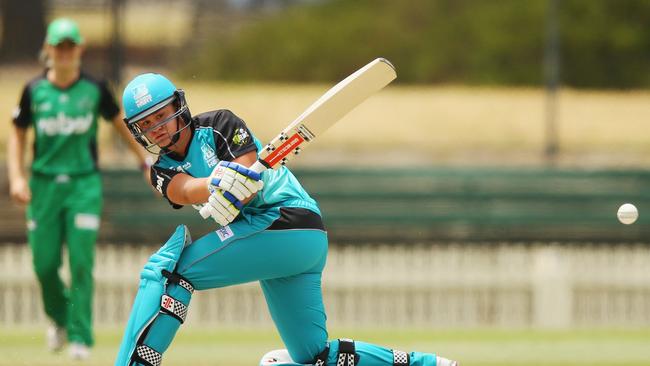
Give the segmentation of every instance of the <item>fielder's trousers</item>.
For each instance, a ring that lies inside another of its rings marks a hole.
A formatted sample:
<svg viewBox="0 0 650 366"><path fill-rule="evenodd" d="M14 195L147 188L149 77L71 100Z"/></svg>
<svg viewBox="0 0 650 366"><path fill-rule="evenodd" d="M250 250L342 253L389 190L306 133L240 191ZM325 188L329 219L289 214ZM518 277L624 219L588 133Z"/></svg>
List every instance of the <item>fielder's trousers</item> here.
<svg viewBox="0 0 650 366"><path fill-rule="evenodd" d="M97 172L80 176L59 175L55 176L34 174L30 180L32 199L27 211L28 239L32 252L34 269L40 285L45 314L58 326L67 329L68 341L89 345L93 345L92 324L93 267L95 246L102 207L102 193L101 178ZM65 286L59 273L62 262L62 247L67 244L70 269L70 287Z"/></svg>

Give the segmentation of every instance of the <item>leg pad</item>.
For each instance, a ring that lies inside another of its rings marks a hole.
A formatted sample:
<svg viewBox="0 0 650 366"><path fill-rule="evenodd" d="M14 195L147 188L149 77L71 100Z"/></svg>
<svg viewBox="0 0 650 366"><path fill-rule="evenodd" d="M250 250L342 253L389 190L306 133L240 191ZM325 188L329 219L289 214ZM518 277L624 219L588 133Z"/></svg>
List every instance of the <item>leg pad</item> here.
<svg viewBox="0 0 650 366"><path fill-rule="evenodd" d="M170 238L157 252L153 254L145 265L140 275L140 284L125 331L115 366L129 366L136 362L149 366L156 366L160 364L162 349L158 350L142 343L154 321L161 313L168 314L183 323L188 309L186 305L168 295L168 284L177 282L191 294L193 287L182 276L173 274L177 262L185 246L192 242L187 228L181 224ZM188 285L189 289L179 283L182 281Z"/></svg>

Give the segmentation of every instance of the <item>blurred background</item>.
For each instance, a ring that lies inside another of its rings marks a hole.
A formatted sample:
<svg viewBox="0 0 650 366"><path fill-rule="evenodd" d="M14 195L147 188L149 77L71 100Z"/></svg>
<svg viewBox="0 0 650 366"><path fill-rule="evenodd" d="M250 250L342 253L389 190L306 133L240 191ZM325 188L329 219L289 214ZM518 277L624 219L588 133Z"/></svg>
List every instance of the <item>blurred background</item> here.
<svg viewBox="0 0 650 366"><path fill-rule="evenodd" d="M10 117L25 83L42 70L38 57L48 21L64 15L77 21L87 42L83 68L109 81L118 99L125 83L139 72L154 71L170 74L178 87L185 88L192 113L227 107L243 118L261 141L268 141L332 85L376 57L387 57L397 68L398 80L354 110L291 164L291 169L320 203L332 245L323 283L331 336L357 338L397 348L433 351L470 365L650 365L650 214L650 60L650 2L645 0L398 0L0 0L0 115L6 119L0 133L0 348L0 365L65 365L68 359L49 355L42 346L45 321L26 243L24 211L9 201L5 160ZM144 184L137 166L107 123L100 131L100 159L104 180L105 207L97 252L95 314L98 343L90 364L111 364L136 289L139 269L179 223L188 224L195 238L215 228L189 208L174 212ZM281 346L256 283L194 296L188 320L165 359L166 364L255 365L265 351ZM626 201L636 204L640 219L629 227L616 221L616 209Z"/></svg>

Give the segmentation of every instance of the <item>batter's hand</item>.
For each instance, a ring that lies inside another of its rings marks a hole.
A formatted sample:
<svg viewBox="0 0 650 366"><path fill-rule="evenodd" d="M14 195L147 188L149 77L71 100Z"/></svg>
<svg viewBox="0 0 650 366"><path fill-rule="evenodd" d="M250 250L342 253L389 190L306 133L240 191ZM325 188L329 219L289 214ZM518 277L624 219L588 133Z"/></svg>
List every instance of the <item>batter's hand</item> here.
<svg viewBox="0 0 650 366"><path fill-rule="evenodd" d="M208 217L204 214L207 212L220 226L225 226L232 222L238 215L243 205L238 199L228 192L217 189L212 191L207 203L199 210L204 219Z"/></svg>
<svg viewBox="0 0 650 366"><path fill-rule="evenodd" d="M253 171L240 164L226 161L220 161L212 172L208 180L208 190L212 192L219 189L230 193L242 202L263 188L263 181L261 181L261 174Z"/></svg>

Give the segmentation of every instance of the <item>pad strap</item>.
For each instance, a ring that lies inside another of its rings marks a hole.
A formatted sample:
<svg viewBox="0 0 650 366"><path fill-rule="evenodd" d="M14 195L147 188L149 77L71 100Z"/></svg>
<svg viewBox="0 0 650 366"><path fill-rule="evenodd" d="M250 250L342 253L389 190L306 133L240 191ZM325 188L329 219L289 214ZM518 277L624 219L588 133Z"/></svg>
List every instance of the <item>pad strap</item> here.
<svg viewBox="0 0 650 366"><path fill-rule="evenodd" d="M190 294L193 294L194 290L194 288L192 284L184 277L176 272L170 272L166 270L162 270L161 273L163 276L167 278L169 282L174 283L182 287L187 290Z"/></svg>
<svg viewBox="0 0 650 366"><path fill-rule="evenodd" d="M151 348L143 344L137 346L135 355L133 357L134 361L142 364L146 366L160 366L162 359L162 355L158 352Z"/></svg>
<svg viewBox="0 0 650 366"><path fill-rule="evenodd" d="M318 355L316 357L315 361L313 362L314 366L326 366L329 353L329 343L328 343L323 351Z"/></svg>
<svg viewBox="0 0 650 366"><path fill-rule="evenodd" d="M408 353L403 351L396 350L392 350L393 354L393 365L396 366L409 366L410 361L410 357Z"/></svg>
<svg viewBox="0 0 650 366"><path fill-rule="evenodd" d="M161 298L161 312L168 314L179 320L180 323L183 324L186 318L187 314L187 306L178 300L171 297L165 294Z"/></svg>
<svg viewBox="0 0 650 366"><path fill-rule="evenodd" d="M356 363L358 363L358 357L355 352L355 345L353 340L349 339L339 339L339 349L337 361L337 366L355 366Z"/></svg>

